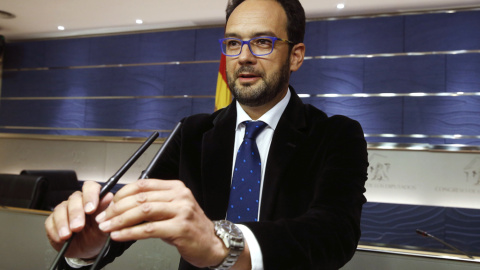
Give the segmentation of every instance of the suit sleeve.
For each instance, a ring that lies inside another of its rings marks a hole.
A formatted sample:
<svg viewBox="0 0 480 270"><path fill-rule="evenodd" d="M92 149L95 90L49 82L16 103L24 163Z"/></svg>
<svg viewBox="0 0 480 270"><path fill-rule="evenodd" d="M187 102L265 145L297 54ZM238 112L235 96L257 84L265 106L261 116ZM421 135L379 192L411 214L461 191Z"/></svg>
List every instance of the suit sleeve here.
<svg viewBox="0 0 480 270"><path fill-rule="evenodd" d="M291 185L306 185L305 190L312 190L311 194L305 194L309 201L308 206L296 215L292 215L288 208L295 208L296 201L300 201L304 199L296 193L297 198L289 198L282 201L282 196L277 196L282 209L278 208L275 218L267 221L246 224L253 232L259 241L263 255L265 269L339 269L352 258L360 237L360 219L362 206L366 201L363 195L365 191L364 185L367 178L367 169L368 165L366 145L362 129L358 122L339 116L330 118L323 129L310 132L308 143L304 148L305 152L300 149L297 156L292 162L286 174L291 179L284 179ZM310 163L306 166L294 161L299 159L303 163ZM302 160L301 155L306 155L309 160ZM283 192L278 190L274 191L267 191L262 192ZM307 155L308 151L315 153Z"/></svg>

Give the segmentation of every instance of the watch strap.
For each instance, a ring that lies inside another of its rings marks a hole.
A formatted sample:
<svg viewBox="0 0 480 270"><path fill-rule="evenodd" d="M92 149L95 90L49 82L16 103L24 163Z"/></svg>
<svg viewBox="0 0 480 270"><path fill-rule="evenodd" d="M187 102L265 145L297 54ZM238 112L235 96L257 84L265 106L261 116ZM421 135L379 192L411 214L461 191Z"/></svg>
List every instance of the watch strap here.
<svg viewBox="0 0 480 270"><path fill-rule="evenodd" d="M243 235L240 230L236 226L236 225L226 220L222 220L218 221L214 221L215 227L215 233L225 244L225 240L227 240L229 244L228 249L229 247L229 252L227 256L219 265L215 266L209 267L210 269L219 270L227 270L231 268L237 261L240 255L244 249L244 242ZM238 232L237 234L233 234L225 229L226 226L235 227Z"/></svg>

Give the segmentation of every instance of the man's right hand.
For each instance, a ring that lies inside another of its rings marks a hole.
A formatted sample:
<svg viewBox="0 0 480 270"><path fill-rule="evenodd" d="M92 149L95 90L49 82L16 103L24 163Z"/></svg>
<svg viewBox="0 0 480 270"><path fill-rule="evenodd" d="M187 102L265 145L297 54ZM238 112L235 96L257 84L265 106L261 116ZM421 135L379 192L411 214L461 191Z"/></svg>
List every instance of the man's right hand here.
<svg viewBox="0 0 480 270"><path fill-rule="evenodd" d="M99 202L99 196L101 187L98 183L91 181L86 181L82 188L82 192L78 191L72 194L67 201L63 202L57 206L49 217L45 220L45 227L48 238L53 248L59 251L67 239L71 237L74 232L76 236L65 254L66 257L86 259L94 258L100 251L106 241L108 235L99 230L98 224L95 220L96 215L105 210L113 198L113 194L109 193Z"/></svg>

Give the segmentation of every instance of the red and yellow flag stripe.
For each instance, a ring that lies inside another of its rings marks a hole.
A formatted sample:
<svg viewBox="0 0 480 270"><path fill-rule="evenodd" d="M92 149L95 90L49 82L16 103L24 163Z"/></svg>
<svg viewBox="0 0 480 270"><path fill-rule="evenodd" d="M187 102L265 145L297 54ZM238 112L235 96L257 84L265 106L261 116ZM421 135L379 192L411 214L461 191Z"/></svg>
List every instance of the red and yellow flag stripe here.
<svg viewBox="0 0 480 270"><path fill-rule="evenodd" d="M227 83L226 74L226 56L222 54L221 57L218 75L217 82L216 92L215 103L215 111L219 109L223 108L227 106L231 103L232 99L232 96Z"/></svg>

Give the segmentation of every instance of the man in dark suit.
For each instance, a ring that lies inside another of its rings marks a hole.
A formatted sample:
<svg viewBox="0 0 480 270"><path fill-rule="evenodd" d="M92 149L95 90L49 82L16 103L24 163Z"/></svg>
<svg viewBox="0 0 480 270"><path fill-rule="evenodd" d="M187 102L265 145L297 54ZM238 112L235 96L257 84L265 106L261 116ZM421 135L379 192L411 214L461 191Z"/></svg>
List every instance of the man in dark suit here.
<svg viewBox="0 0 480 270"><path fill-rule="evenodd" d="M65 256L83 259L68 259L70 265L81 265L97 255L106 238L105 233L110 233L114 242L105 258L105 262L111 261L130 245L129 241L147 238L159 238L177 248L182 257L180 269L195 269L205 267L216 269L337 269L344 265L354 254L360 235L359 227L368 162L363 131L357 122L342 116L327 117L322 111L303 103L289 84L290 73L299 69L303 61L305 52L303 41L305 22L303 9L298 1L249 0L232 2L227 9L227 20L225 38L221 40L222 51L227 57L227 74L229 86L235 98L231 105L210 115L195 115L184 119L181 130L166 150L165 156L158 162L152 175L158 179L142 180L125 186L114 196L110 193L100 203L98 197L100 186L92 182L85 183L83 189L58 207L46 222L47 235L57 250L73 231L78 233ZM231 195L234 194L236 173L235 157L247 125L244 121L265 122L266 126L255 139L261 160L260 192L257 196L258 210L252 219L236 221Z"/></svg>

